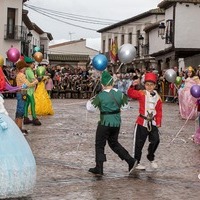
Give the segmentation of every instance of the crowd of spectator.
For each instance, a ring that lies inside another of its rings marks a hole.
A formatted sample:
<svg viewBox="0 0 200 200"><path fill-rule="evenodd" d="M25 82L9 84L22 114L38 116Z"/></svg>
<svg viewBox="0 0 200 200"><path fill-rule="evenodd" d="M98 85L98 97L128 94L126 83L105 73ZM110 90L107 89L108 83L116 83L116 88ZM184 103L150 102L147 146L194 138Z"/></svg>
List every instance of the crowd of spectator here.
<svg viewBox="0 0 200 200"><path fill-rule="evenodd" d="M46 74L52 81L52 88L48 88L48 92L49 92L52 98L74 98L79 99L77 98L84 99L82 98L88 99L92 97L100 91L101 91L101 85L99 80L100 78L101 72L95 70L91 68L89 69L78 67L79 68L68 67L52 66L48 65L46 68ZM173 83L169 83L164 77L165 70L159 72L154 69L149 69L158 75L157 91L161 96L163 101L172 102L177 101L177 93L178 87L182 87L184 83L185 76L187 75L187 68L184 70L178 71L177 67L174 67L174 69L177 73L177 76L180 76L182 79L182 84L178 86ZM114 87L120 90L125 93L133 80L138 79L140 80L140 85L137 86L138 90L143 88L143 80L144 76L147 71L146 69L138 70L140 69L132 69L124 73L115 73L117 74L111 72L114 78ZM6 77L12 86L16 85L15 79L16 75L16 69L4 66L3 67L3 71ZM5 93L5 98L15 98L15 93ZM196 68L196 74L200 77L200 68Z"/></svg>

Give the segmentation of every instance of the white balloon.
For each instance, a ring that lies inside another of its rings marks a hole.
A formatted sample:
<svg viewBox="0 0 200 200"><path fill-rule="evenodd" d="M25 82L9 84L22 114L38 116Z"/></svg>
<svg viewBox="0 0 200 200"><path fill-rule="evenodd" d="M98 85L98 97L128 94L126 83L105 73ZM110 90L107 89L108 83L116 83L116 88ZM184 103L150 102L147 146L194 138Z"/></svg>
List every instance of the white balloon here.
<svg viewBox="0 0 200 200"><path fill-rule="evenodd" d="M124 44L119 48L118 53L118 57L121 63L129 63L133 61L133 60L136 56L136 51L135 47L131 44Z"/></svg>
<svg viewBox="0 0 200 200"><path fill-rule="evenodd" d="M165 72L164 77L168 82L173 83L175 82L177 75L176 71L172 69L169 69Z"/></svg>
<svg viewBox="0 0 200 200"><path fill-rule="evenodd" d="M91 103L91 100L88 100L86 104L86 107L87 111L91 112L95 112L97 109L97 107L93 107L95 106Z"/></svg>

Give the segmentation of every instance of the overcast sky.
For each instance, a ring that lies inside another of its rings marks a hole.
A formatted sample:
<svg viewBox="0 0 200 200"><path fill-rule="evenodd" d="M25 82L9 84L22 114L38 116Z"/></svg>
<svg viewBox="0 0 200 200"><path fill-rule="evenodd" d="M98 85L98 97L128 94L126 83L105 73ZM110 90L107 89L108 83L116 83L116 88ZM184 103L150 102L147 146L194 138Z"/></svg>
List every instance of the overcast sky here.
<svg viewBox="0 0 200 200"><path fill-rule="evenodd" d="M30 10L29 11L28 15L32 22L36 24L45 32L51 33L54 39L52 43L57 43L70 40L76 40L82 38L87 39L87 46L100 50L100 34L95 31L105 27L106 27L110 24L127 19L147 11L151 9L157 8L157 5L163 0L97 0L34 0L30 0L25 3L29 6L34 6L37 8L31 9L25 6L24 9ZM93 20L91 22L87 23L84 22L89 20ZM107 25L108 21L110 23Z"/></svg>

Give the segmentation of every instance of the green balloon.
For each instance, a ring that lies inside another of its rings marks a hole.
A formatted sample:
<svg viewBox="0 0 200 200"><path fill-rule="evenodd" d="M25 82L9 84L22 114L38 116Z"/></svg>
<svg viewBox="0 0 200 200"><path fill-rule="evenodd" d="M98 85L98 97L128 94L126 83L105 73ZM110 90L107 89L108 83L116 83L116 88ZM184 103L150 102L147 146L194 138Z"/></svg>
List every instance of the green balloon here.
<svg viewBox="0 0 200 200"><path fill-rule="evenodd" d="M176 85L180 85L182 82L182 77L178 76L177 75L175 82Z"/></svg>
<svg viewBox="0 0 200 200"><path fill-rule="evenodd" d="M39 66L36 70L36 75L39 77L43 77L45 74L46 70L44 66Z"/></svg>

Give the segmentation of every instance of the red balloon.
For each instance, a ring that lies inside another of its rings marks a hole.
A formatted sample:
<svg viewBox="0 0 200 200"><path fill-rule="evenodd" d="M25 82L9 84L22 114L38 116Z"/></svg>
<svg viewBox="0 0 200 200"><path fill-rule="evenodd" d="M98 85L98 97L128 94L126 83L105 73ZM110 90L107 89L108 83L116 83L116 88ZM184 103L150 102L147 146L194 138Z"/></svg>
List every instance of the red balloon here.
<svg viewBox="0 0 200 200"><path fill-rule="evenodd" d="M7 52L7 56L9 61L14 62L14 63L18 61L20 57L20 53L18 49L14 48L10 48Z"/></svg>

